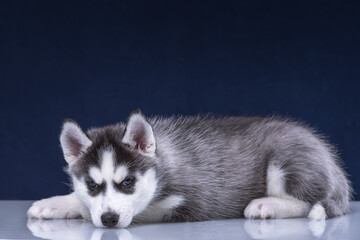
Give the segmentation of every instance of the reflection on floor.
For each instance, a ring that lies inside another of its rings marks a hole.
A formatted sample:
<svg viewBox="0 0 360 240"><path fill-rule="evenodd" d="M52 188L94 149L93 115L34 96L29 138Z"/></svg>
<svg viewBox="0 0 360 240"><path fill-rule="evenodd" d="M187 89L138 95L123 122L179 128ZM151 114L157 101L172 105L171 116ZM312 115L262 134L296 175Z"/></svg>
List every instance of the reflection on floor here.
<svg viewBox="0 0 360 240"><path fill-rule="evenodd" d="M345 216L324 221L311 221L307 219L252 220L239 219L229 220L187 223L161 224L133 225L126 229L107 229L95 228L91 222L87 222L80 219L70 220L37 220L31 219L27 220L25 214L27 208L31 202L20 202L0 201L0 238L27 238L34 239L38 238L45 239L75 239L79 240L86 239L96 240L105 239L134 240L157 239L249 239L354 239L358 239L360 235L360 202L352 202L352 213ZM12 218L16 217L25 221L17 221ZM23 231L23 235L19 236L19 232ZM7 211L10 214L2 214ZM12 215L10 219L6 217ZM8 228L4 228L4 223Z"/></svg>
<svg viewBox="0 0 360 240"><path fill-rule="evenodd" d="M41 238L57 240L68 239L85 239L98 240L102 239L103 235L107 235L106 239L132 240L133 239L158 239L182 239L182 233L190 233L187 235L197 239L230 239L235 236L239 236L239 229L243 228L251 239L275 239L279 238L290 239L305 239L311 237L319 238L323 236L327 227L326 239L338 239L343 236L343 232L348 231L350 217L346 216L330 222L324 221L305 221L301 219L273 220L244 220L242 226L239 221L215 221L186 224L173 224L155 225L133 226L128 229L95 229L91 223L78 220L52 220L48 221L34 220L29 220L27 226L34 236Z"/></svg>

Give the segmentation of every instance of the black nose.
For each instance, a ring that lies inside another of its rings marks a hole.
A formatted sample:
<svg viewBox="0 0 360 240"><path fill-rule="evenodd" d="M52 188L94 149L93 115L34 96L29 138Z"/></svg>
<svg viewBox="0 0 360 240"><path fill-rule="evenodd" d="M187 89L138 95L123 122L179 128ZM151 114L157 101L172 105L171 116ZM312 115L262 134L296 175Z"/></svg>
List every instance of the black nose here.
<svg viewBox="0 0 360 240"><path fill-rule="evenodd" d="M103 214L102 213L101 218L102 224L107 227L113 227L117 224L119 219L119 215L115 213L109 212L107 212Z"/></svg>

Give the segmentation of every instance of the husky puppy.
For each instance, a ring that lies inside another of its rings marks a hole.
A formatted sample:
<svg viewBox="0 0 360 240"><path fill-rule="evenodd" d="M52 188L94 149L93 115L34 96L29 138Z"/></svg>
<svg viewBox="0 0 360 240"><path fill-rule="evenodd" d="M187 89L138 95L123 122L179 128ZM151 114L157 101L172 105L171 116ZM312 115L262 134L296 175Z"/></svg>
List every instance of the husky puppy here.
<svg viewBox="0 0 360 240"><path fill-rule="evenodd" d="M126 227L133 222L167 222L200 221L242 217L255 219L308 217L315 220L320 220L346 214L349 210L349 199L351 195L351 187L338 157L331 146L311 130L296 122L281 118L237 117L214 118L210 117L176 117L164 118L160 117L146 118L139 110L130 115L127 124L121 123L101 128L93 128L85 133L75 121L67 120L63 123L60 140L65 160L68 164L68 172L72 180L74 192L65 196L58 196L35 202L28 211L29 218L53 219L82 217L91 220L98 227Z"/></svg>

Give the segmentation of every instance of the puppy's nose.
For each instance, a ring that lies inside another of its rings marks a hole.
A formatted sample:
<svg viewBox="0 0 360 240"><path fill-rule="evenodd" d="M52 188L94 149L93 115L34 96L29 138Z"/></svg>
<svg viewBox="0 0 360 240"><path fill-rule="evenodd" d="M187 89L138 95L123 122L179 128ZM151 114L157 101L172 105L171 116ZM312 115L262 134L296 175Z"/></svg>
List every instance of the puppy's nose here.
<svg viewBox="0 0 360 240"><path fill-rule="evenodd" d="M109 212L107 212L103 214L102 213L101 218L102 224L106 227L113 227L117 224L119 219L119 215L115 213Z"/></svg>

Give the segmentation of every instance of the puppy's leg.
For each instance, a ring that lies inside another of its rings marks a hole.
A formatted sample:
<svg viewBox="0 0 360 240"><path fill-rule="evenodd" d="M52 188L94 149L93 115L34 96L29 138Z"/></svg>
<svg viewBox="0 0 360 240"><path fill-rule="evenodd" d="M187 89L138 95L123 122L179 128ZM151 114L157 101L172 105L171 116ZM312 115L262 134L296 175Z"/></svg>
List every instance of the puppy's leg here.
<svg viewBox="0 0 360 240"><path fill-rule="evenodd" d="M259 218L263 219L274 218L286 218L303 217L307 216L311 208L310 204L300 200L288 198L289 199L274 197L264 197L266 198L255 199L250 202L246 208L244 212L245 217L252 219Z"/></svg>
<svg viewBox="0 0 360 240"><path fill-rule="evenodd" d="M74 193L68 195L62 196L57 196L42 200L34 202L27 212L28 218L51 219L75 218L82 217L89 220L90 214L86 206L76 197Z"/></svg>
<svg viewBox="0 0 360 240"><path fill-rule="evenodd" d="M267 197L252 200L246 208L244 214L246 218L260 218L264 219L271 218L285 218L304 217L308 215L311 209L311 205L306 202L293 197L286 193L285 188L285 172L280 168L274 165L269 165L267 172Z"/></svg>

